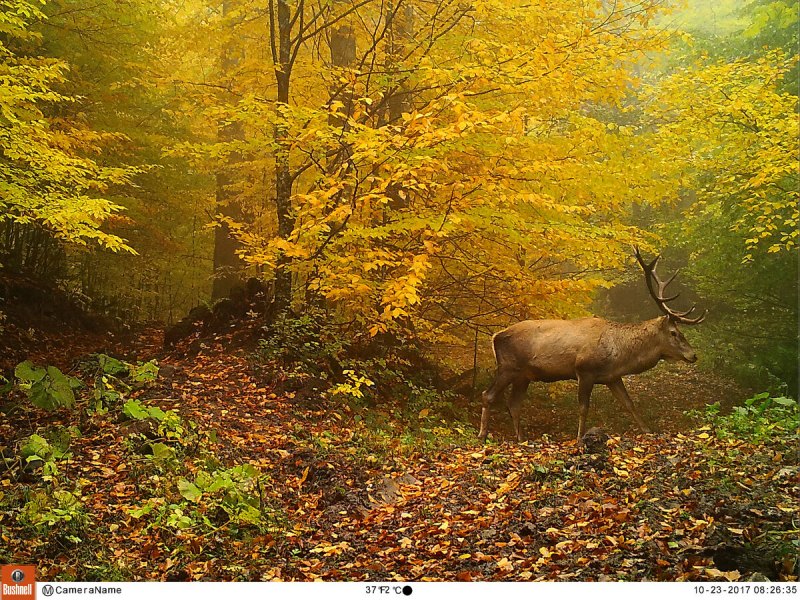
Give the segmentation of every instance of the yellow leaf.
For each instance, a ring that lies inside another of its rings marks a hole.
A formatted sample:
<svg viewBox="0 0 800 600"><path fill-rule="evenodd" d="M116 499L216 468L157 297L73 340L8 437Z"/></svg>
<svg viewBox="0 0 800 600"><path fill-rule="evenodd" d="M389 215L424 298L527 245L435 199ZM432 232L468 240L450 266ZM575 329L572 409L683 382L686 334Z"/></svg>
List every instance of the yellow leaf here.
<svg viewBox="0 0 800 600"><path fill-rule="evenodd" d="M298 485L302 485L307 478L308 476L310 467L308 465L304 470Z"/></svg>
<svg viewBox="0 0 800 600"><path fill-rule="evenodd" d="M708 568L704 570L706 574L712 577L723 578L729 581L736 581L740 579L741 575L738 570L734 571L721 571L717 569L713 568Z"/></svg>

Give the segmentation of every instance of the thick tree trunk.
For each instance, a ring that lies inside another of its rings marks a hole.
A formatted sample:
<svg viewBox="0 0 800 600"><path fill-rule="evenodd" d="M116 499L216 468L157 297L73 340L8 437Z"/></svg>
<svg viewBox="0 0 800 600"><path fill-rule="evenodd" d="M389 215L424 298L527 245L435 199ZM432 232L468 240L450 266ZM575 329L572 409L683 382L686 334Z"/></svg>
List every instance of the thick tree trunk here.
<svg viewBox="0 0 800 600"><path fill-rule="evenodd" d="M213 261L214 275L211 298L216 299L229 296L232 288L242 282L242 273L243 263L236 253L241 244L232 237L228 223L222 223L215 230ZM224 168L220 168L216 176L216 192L215 213L240 223L243 218L243 211L236 198L229 188L231 181L231 174ZM229 123L218 126L218 141L224 143L244 138L244 131L239 123ZM223 78L228 78L240 59L230 43L223 51L221 58L221 70ZM235 0L226 0L223 4L223 16L229 15ZM235 161L236 157L232 156L230 161Z"/></svg>
<svg viewBox="0 0 800 600"><path fill-rule="evenodd" d="M396 9L390 1L388 15L391 20L389 24L389 40L387 56L387 72L396 79L396 86L388 100L389 112L389 122L397 122L401 117L403 112L408 111L411 103L410 94L406 83L399 75L398 68L407 50L408 42L412 39L414 23L414 10L410 0L404 1L400 0L400 5Z"/></svg>
<svg viewBox="0 0 800 600"><path fill-rule="evenodd" d="M217 226L215 230L213 263L214 269L214 278L212 288L212 298L216 299L230 296L230 292L233 287L241 284L243 263L237 254L240 244L236 239L232 237L229 225L225 221ZM216 176L216 199L215 208L216 214L240 223L243 219L243 212L234 195L230 190L231 176L221 169ZM243 138L241 127L230 125L226 127L220 127L218 134L218 141L225 142Z"/></svg>

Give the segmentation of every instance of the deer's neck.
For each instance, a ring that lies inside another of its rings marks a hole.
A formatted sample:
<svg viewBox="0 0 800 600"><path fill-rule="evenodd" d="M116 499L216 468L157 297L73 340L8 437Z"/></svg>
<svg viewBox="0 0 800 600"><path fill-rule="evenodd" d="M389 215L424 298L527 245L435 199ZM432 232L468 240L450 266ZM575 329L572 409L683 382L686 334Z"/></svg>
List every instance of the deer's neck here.
<svg viewBox="0 0 800 600"><path fill-rule="evenodd" d="M638 374L654 367L662 358L661 346L657 342L658 337L659 319L628 325L620 325L618 332L618 343L619 353L623 360L619 362L623 371L620 375Z"/></svg>

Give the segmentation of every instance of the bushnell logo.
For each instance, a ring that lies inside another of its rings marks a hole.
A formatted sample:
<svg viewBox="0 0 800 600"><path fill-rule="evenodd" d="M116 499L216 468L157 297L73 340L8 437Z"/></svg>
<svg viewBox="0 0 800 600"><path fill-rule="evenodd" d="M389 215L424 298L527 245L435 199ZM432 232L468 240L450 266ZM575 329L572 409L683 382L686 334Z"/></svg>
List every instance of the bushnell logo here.
<svg viewBox="0 0 800 600"><path fill-rule="evenodd" d="M3 565L0 571L0 600L31 600L35 599L35 567L32 565Z"/></svg>

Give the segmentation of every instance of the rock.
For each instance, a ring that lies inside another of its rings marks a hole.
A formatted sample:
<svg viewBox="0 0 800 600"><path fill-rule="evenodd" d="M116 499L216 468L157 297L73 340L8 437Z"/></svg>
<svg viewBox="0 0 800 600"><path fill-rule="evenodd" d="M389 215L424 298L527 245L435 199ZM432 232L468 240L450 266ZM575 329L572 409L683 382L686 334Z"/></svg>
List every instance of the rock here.
<svg viewBox="0 0 800 600"><path fill-rule="evenodd" d="M172 365L163 363L159 365L158 378L162 380L167 383L171 383L177 371L176 367Z"/></svg>
<svg viewBox="0 0 800 600"><path fill-rule="evenodd" d="M723 571L732 571L736 570L743 574L749 572L766 577L768 581L774 580L778 573L774 557L767 548L753 549L732 545L724 545L715 549L713 556L714 566Z"/></svg>
<svg viewBox="0 0 800 600"><path fill-rule="evenodd" d="M600 428L595 427L588 430L581 439L584 453L589 453L594 454L601 453L606 451L609 438L605 431Z"/></svg>
<svg viewBox="0 0 800 600"><path fill-rule="evenodd" d="M156 440L159 436L158 428L160 423L155 419L149 417L145 419L131 419L120 424L119 429L120 433L125 436L136 435L148 440Z"/></svg>
<svg viewBox="0 0 800 600"><path fill-rule="evenodd" d="M186 317L182 319L165 332L164 347L169 350L181 341L193 335L198 335L203 339L229 330L234 323L245 321L251 318L259 317L263 322L269 322L274 315L270 315L270 307L268 303L269 289L263 282L255 278L251 278L246 283L232 287L228 297L219 299L210 307L204 304L193 308Z"/></svg>
<svg viewBox="0 0 800 600"><path fill-rule="evenodd" d="M164 348L170 348L174 347L176 343L186 338L193 333L199 330L204 322L211 317L211 310L205 305L201 305L192 309L188 315L166 330L164 338Z"/></svg>
<svg viewBox="0 0 800 600"><path fill-rule="evenodd" d="M408 473L394 478L384 477L376 485L371 494L378 504L392 504L396 503L398 499L402 497L400 490L400 485L414 485L420 482Z"/></svg>

